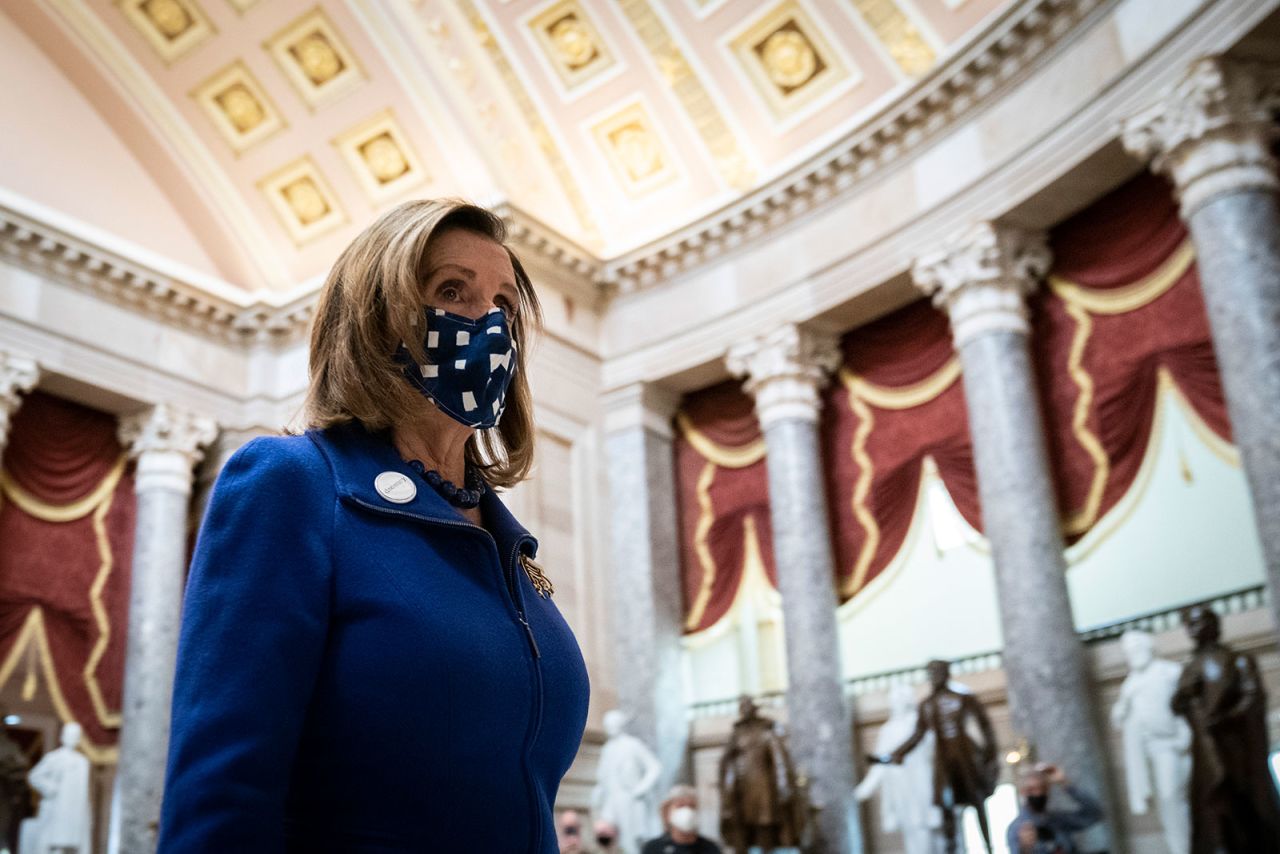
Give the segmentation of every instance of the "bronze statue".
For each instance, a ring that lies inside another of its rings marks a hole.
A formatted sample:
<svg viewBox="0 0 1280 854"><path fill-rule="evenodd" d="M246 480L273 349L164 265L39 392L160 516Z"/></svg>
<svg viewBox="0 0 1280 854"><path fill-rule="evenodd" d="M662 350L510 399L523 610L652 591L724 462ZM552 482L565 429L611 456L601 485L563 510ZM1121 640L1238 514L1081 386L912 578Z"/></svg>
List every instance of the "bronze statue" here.
<svg viewBox="0 0 1280 854"><path fill-rule="evenodd" d="M930 732L935 737L934 784L934 803L941 810L947 854L955 854L957 830L956 807L974 806L988 853L992 850L984 802L993 793L999 772L996 742L993 727L984 709L973 694L961 686L950 683L950 667L947 661L933 660L926 665L933 692L920 703L915 732L893 754L880 758L900 765ZM969 736L967 724L971 721L976 724L983 736L983 744L979 745Z"/></svg>
<svg viewBox="0 0 1280 854"><path fill-rule="evenodd" d="M1196 646L1191 659L1184 667L1171 703L1172 711L1187 718L1192 731L1192 773L1189 798L1192 811L1191 854L1243 854L1247 852L1280 851L1280 805L1267 763L1266 700L1256 661L1250 655L1234 652L1220 642L1219 617L1207 606L1196 605L1183 612L1183 624Z"/></svg>
<svg viewBox="0 0 1280 854"><path fill-rule="evenodd" d="M760 715L752 698L744 696L739 702L740 716L735 724L719 768L721 803L721 837L737 852L745 852L755 845L767 851L773 848L799 846L803 829L803 816L807 806L798 789L796 776L780 728L771 720Z"/></svg>

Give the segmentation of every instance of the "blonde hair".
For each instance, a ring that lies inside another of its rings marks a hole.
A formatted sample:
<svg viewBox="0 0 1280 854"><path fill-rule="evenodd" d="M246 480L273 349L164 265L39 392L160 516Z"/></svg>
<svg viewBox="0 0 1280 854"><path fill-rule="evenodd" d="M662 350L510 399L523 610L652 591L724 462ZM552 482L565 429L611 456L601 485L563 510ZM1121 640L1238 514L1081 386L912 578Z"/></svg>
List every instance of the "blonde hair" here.
<svg viewBox="0 0 1280 854"><path fill-rule="evenodd" d="M490 239L506 248L514 271L518 302L511 324L517 361L501 422L493 429L477 430L465 446L468 462L481 467L490 486L509 487L523 480L532 465L535 433L531 393L525 365L530 336L541 328L541 311L533 285L515 254L507 247L504 221L488 210L454 199L408 201L385 213L347 246L331 269L318 300L310 343L310 382L305 406L307 425L318 430L356 421L373 432L417 419L426 401L404 376L404 365L394 358L402 341L416 364L428 362L422 340L424 266L434 238L448 230L461 229Z"/></svg>

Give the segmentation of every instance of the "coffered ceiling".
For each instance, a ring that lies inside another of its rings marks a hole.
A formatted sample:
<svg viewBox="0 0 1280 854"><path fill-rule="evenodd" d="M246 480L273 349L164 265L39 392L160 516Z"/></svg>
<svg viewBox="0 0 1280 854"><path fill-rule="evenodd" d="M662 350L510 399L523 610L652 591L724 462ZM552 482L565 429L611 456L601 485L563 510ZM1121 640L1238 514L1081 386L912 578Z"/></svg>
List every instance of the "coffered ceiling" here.
<svg viewBox="0 0 1280 854"><path fill-rule="evenodd" d="M233 278L240 287L286 289L322 274L342 247L380 211L406 198L447 195L515 206L602 258L613 257L665 235L763 185L844 135L982 29L981 23L1006 0L134 0L8 0L0 5L95 103L183 211L212 207L218 227L248 261ZM104 82L116 98L101 96Z"/></svg>

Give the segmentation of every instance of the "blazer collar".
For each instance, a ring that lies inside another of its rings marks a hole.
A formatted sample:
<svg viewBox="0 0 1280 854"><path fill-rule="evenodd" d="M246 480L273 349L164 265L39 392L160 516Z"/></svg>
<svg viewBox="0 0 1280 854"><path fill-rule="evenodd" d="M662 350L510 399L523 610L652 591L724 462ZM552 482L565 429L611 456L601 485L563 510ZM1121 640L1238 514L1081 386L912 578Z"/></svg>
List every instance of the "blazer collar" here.
<svg viewBox="0 0 1280 854"><path fill-rule="evenodd" d="M310 430L306 433L330 461L338 495L373 509L412 515L431 522L475 527L421 478L399 454L386 431L371 432L357 422L321 430ZM486 489L480 505L487 528L503 553L518 545L530 553L536 553L537 542L515 518L491 489ZM378 476L387 472L403 474L413 483L417 490L409 502L392 502L380 494L375 485ZM532 547L523 545L527 540Z"/></svg>

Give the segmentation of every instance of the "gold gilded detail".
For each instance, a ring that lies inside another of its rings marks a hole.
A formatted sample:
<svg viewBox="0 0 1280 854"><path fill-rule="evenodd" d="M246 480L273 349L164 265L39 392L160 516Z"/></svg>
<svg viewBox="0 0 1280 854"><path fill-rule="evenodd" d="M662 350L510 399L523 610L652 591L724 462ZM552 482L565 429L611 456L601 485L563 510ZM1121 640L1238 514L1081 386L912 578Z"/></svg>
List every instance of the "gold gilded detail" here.
<svg viewBox="0 0 1280 854"><path fill-rule="evenodd" d="M787 118L842 83L857 82L859 76L823 36L821 29L802 5L794 0L785 0L769 9L731 38L729 45L759 95L763 98L777 119Z"/></svg>
<svg viewBox="0 0 1280 854"><path fill-rule="evenodd" d="M371 172L380 184L386 184L405 174L409 168L406 158L389 133L382 133L358 147L362 157L368 165Z"/></svg>
<svg viewBox="0 0 1280 854"><path fill-rule="evenodd" d="M428 177L407 136L403 131L391 111L387 110L345 132L332 141L352 169L369 198L377 205L425 181Z"/></svg>
<svg viewBox="0 0 1280 854"><path fill-rule="evenodd" d="M264 45L305 101L313 108L348 93L366 78L358 62L322 8L317 8L297 19L271 37Z"/></svg>
<svg viewBox="0 0 1280 854"><path fill-rule="evenodd" d="M562 0L533 15L528 22L528 27L567 90L571 90L590 79L597 78L601 72L615 65L614 57L599 34L579 0Z"/></svg>
<svg viewBox="0 0 1280 854"><path fill-rule="evenodd" d="M236 61L221 70L192 91L191 96L203 109L229 146L236 152L242 152L286 126L283 119L262 88L242 61Z"/></svg>
<svg viewBox="0 0 1280 854"><path fill-rule="evenodd" d="M786 93L805 85L821 68L821 63L808 39L792 25L772 34L761 44L756 49L771 80Z"/></svg>
<svg viewBox="0 0 1280 854"><path fill-rule="evenodd" d="M305 226L316 222L330 212L330 208L312 177L304 176L282 187L281 192L300 223Z"/></svg>
<svg viewBox="0 0 1280 854"><path fill-rule="evenodd" d="M215 34L215 30L196 0L114 0L129 22L160 56L166 62L172 62L187 54L198 45Z"/></svg>
<svg viewBox="0 0 1280 854"><path fill-rule="evenodd" d="M854 6L903 72L910 76L917 76L927 71L935 64L937 57L935 50L895 0L853 0Z"/></svg>
<svg viewBox="0 0 1280 854"><path fill-rule="evenodd" d="M346 216L339 204L336 196L311 159L304 157L260 181L259 186L293 239L299 245L345 222Z"/></svg>
<svg viewBox="0 0 1280 854"><path fill-rule="evenodd" d="M592 132L606 155L624 189L632 196L642 195L675 178L676 174L644 106L637 101L595 125Z"/></svg>
<svg viewBox="0 0 1280 854"><path fill-rule="evenodd" d="M541 114L529 94L524 82L514 69L494 37L485 20L471 0L455 0L470 23L474 36L497 71L556 178L559 186L566 196L583 231L584 240L590 247L598 248L602 242L599 229L580 186L562 153L549 132ZM428 22L428 28L436 39L442 41L449 37L447 25L440 21Z"/></svg>
<svg viewBox="0 0 1280 854"><path fill-rule="evenodd" d="M631 23L634 31L642 40L657 64L662 77L688 115L716 165L722 179L734 189L745 189L753 185L756 177L749 160L719 109L664 23L648 0L619 0L619 4Z"/></svg>
<svg viewBox="0 0 1280 854"><path fill-rule="evenodd" d="M552 25L548 32L555 49L569 67L575 70L590 63L599 53L589 30L575 15L569 15Z"/></svg>
<svg viewBox="0 0 1280 854"><path fill-rule="evenodd" d="M291 45L288 49L310 81L317 86L321 86L331 80L341 72L345 66L337 52L321 32L313 32Z"/></svg>
<svg viewBox="0 0 1280 854"><path fill-rule="evenodd" d="M195 25L195 20L178 0L144 0L141 8L148 18L165 38L171 41L176 39Z"/></svg>
<svg viewBox="0 0 1280 854"><path fill-rule="evenodd" d="M528 555L522 554L520 558L522 566L537 594L543 598L550 598L554 593L554 586L540 565Z"/></svg>
<svg viewBox="0 0 1280 854"><path fill-rule="evenodd" d="M266 118L266 113L263 107L244 85L236 83L214 97L237 131L245 133L260 125Z"/></svg>

